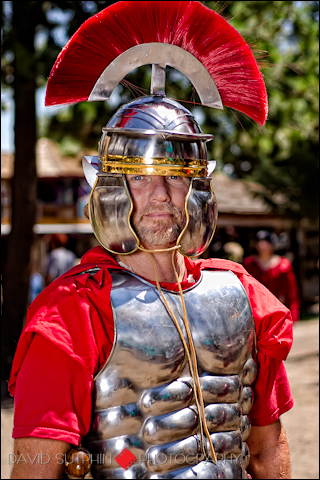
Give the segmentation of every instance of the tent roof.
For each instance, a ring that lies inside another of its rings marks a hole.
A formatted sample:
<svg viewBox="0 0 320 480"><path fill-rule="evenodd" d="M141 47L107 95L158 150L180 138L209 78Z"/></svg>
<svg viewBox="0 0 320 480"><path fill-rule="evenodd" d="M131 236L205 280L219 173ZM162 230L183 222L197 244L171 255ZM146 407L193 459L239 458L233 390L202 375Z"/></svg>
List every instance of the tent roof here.
<svg viewBox="0 0 320 480"><path fill-rule="evenodd" d="M47 138L40 138L37 143L36 148L36 165L38 178L51 177L55 178L62 177L83 177L84 175L81 163L78 158L67 157L63 158L60 154L57 147L53 141ZM9 179L13 176L14 160L14 154L1 153L1 178L5 179Z"/></svg>

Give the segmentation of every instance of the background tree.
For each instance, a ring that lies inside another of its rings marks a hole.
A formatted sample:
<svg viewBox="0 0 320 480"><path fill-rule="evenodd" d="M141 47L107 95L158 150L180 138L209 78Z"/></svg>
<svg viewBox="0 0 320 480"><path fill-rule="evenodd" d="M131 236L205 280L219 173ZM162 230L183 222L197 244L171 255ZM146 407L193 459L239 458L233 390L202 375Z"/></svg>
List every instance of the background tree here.
<svg viewBox="0 0 320 480"><path fill-rule="evenodd" d="M2 310L3 331L1 345L5 360L2 364L3 373L6 377L14 346L11 341L16 341L19 335L22 321L25 314L26 300L28 293L30 268L29 264L30 252L33 239L33 233L32 228L35 220L36 206L36 179L35 158L36 130L35 97L36 83L33 68L35 60L34 38L36 25L25 21L26 15L33 17L36 2L13 2L10 17L6 17L4 25L4 40L8 45L12 54L12 62L6 64L7 76L12 82L15 98L15 167L12 182L12 228L9 237L2 279L4 300ZM5 46L5 52L9 58L7 47ZM18 318L20 322L13 320Z"/></svg>

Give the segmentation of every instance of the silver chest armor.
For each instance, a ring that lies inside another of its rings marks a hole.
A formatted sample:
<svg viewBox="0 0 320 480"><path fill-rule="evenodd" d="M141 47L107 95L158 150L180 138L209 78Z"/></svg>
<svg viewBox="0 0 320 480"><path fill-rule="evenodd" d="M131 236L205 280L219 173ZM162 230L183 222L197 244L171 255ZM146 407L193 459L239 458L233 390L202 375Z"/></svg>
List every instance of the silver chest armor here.
<svg viewBox="0 0 320 480"><path fill-rule="evenodd" d="M129 272L111 272L113 282L111 297L115 326L115 339L113 349L107 362L95 379L93 414L90 431L82 441L92 454L93 464L91 471L94 478L149 478L153 479L170 478L248 478L245 470L249 462L249 452L245 441L250 433L250 423L247 416L253 401L251 385L256 377L256 365L252 357L255 346L255 327L248 298L240 281L232 272L212 271L202 271L201 279L184 293L187 315L196 351L202 392L205 405L206 419L218 460L217 464L203 459L196 406L193 397L192 382L181 339L156 287ZM162 289L165 296L185 335L185 331L180 293ZM126 448L138 459L127 469L120 467L115 458Z"/></svg>

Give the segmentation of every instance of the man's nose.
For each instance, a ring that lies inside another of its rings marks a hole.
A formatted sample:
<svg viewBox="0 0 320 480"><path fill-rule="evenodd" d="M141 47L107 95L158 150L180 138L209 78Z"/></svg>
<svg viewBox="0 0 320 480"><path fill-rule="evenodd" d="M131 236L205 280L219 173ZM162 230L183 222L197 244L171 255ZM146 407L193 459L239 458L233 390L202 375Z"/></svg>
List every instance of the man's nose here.
<svg viewBox="0 0 320 480"><path fill-rule="evenodd" d="M165 180L165 177L159 176L154 176L152 179L151 186L151 190L150 201L167 202L169 202L171 199L168 189L168 186Z"/></svg>

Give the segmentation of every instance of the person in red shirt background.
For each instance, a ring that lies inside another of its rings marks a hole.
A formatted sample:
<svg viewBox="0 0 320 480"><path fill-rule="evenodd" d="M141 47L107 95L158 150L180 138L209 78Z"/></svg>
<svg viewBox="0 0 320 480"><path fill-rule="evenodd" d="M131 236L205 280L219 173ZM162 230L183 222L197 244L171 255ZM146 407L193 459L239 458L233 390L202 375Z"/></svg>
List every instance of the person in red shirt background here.
<svg viewBox="0 0 320 480"><path fill-rule="evenodd" d="M252 255L244 258L243 265L247 271L267 288L285 305L290 309L294 323L299 320L299 314L300 300L296 278L290 260L274 253L275 235L269 231L261 230L256 234L256 245L257 255Z"/></svg>

